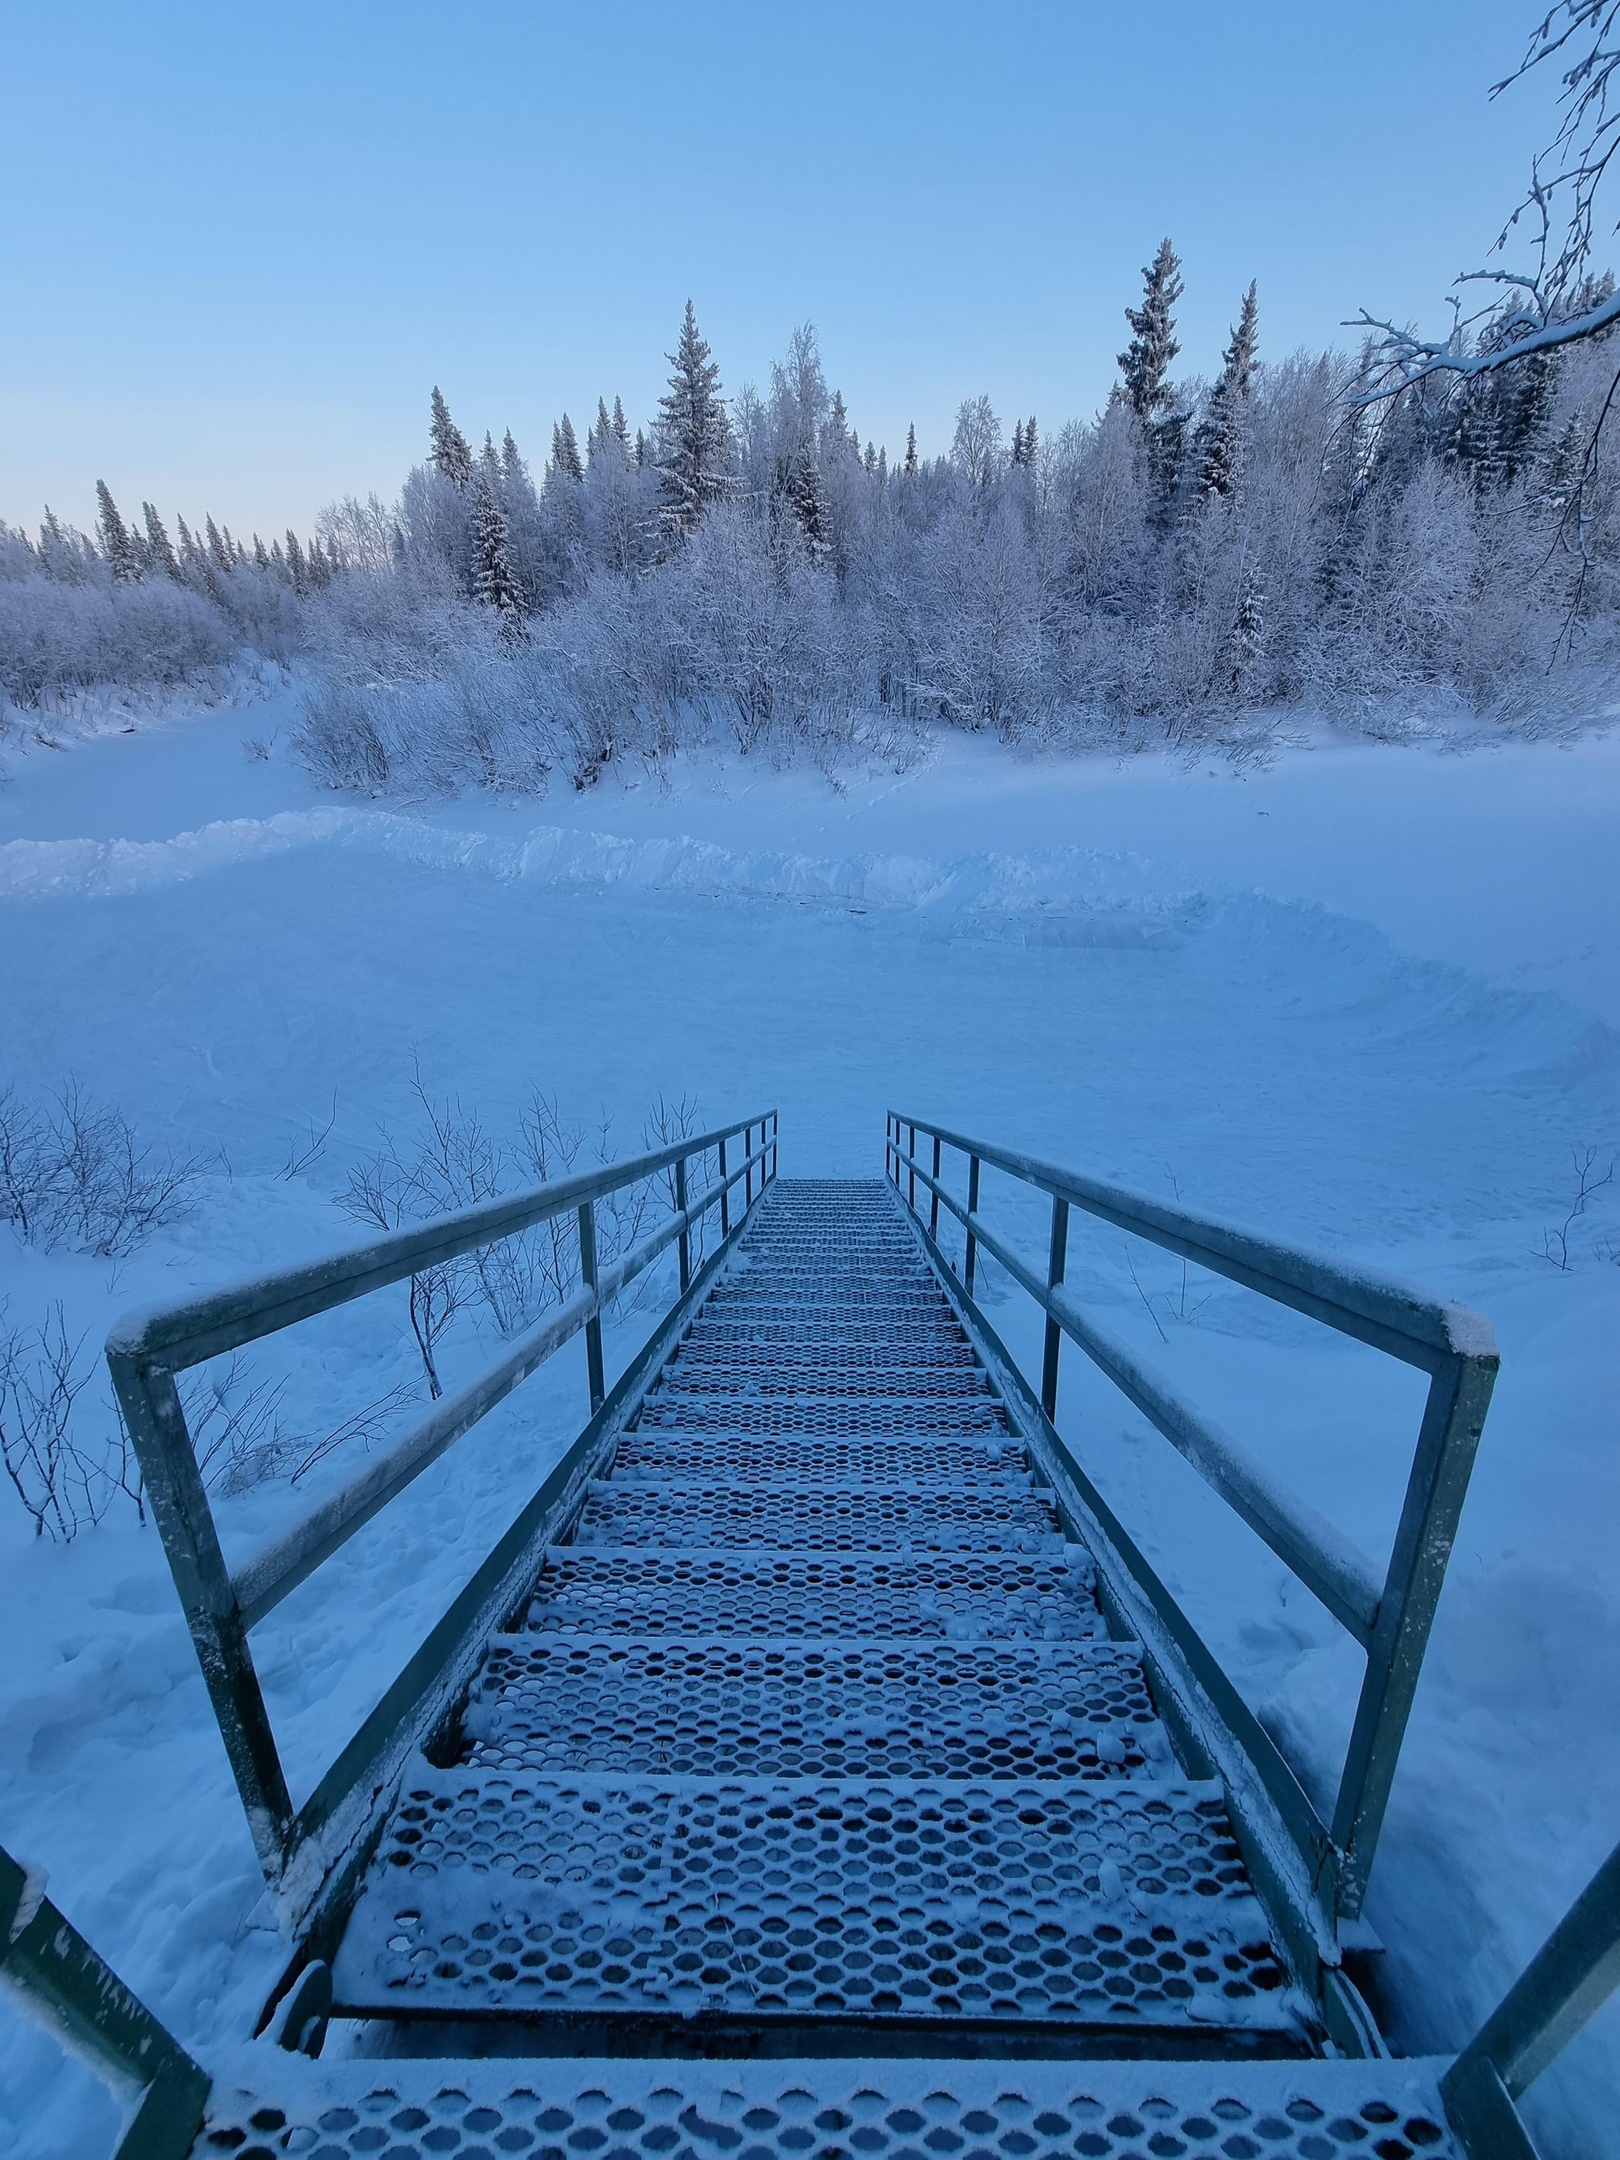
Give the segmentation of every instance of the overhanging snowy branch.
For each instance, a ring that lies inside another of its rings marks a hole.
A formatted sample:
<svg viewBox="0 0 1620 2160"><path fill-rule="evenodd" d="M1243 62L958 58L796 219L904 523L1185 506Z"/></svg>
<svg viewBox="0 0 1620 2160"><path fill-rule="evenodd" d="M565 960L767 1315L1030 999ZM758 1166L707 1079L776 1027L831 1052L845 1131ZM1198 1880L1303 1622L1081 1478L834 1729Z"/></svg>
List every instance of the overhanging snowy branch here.
<svg viewBox="0 0 1620 2160"><path fill-rule="evenodd" d="M1507 218L1491 252L1500 253L1523 224L1534 228L1534 269L1525 272L1491 268L1460 274L1458 287L1490 286L1514 288L1517 304L1489 303L1466 317L1455 297L1453 331L1444 341L1431 341L1363 310L1351 323L1373 337L1351 405L1363 407L1440 375L1466 380L1489 375L1607 333L1620 319L1620 301L1609 278L1594 278L1592 268L1600 194L1620 138L1620 0L1560 0L1532 30L1524 59L1490 90L1493 99L1550 61L1560 64L1560 121L1550 144L1535 158L1525 196Z"/></svg>

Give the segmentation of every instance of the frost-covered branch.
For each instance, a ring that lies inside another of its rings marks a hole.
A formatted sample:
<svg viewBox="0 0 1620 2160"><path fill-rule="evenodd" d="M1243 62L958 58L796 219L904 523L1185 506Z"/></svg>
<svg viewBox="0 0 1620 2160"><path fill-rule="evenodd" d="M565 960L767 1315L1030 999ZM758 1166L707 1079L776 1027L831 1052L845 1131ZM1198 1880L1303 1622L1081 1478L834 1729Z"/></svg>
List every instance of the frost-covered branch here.
<svg viewBox="0 0 1620 2160"><path fill-rule="evenodd" d="M1368 405L1441 375L1466 380L1494 374L1606 334L1620 321L1620 298L1610 276L1594 276L1593 265L1602 222L1599 203L1620 138L1620 0L1560 0L1533 29L1523 60L1489 92L1497 97L1545 65L1559 68L1561 116L1552 141L1534 160L1526 194L1504 223L1491 252L1502 253L1523 228L1531 233L1532 265L1521 271L1492 266L1460 274L1458 287L1508 289L1511 300L1486 299L1470 314L1454 299L1452 332L1438 342L1363 310L1351 323L1370 337L1368 365L1355 402Z"/></svg>

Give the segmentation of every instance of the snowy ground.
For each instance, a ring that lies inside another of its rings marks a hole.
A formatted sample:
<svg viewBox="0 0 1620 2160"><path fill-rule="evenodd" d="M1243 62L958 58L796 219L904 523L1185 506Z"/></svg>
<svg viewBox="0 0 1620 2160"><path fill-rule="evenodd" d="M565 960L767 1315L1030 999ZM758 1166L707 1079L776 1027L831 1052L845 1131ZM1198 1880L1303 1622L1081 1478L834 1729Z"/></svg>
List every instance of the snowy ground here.
<svg viewBox="0 0 1620 2160"><path fill-rule="evenodd" d="M382 1119L404 1126L410 1066L502 1128L535 1081L632 1150L651 1099L694 1094L711 1119L779 1105L784 1171L876 1172L885 1107L895 1103L1420 1279L1489 1313L1505 1360L1377 1870L1369 1915L1389 1944L1387 2006L1403 2046L1459 2043L1620 1832L1620 1575L1612 1372L1620 1315L1620 1205L1609 1186L1571 1233L1569 1273L1535 1256L1568 1207L1571 1149L1620 1147L1620 953L1614 906L1620 736L1469 752L1320 743L1247 773L1153 759L1036 764L958 741L916 771L832 791L821 777L716 766L547 802L377 807L314 796L283 751L250 762L241 740L286 729L285 710L268 705L25 755L0 793L0 1078L42 1092L71 1075L127 1111L149 1137L228 1157L195 1215L121 1265L0 1251L11 1325L35 1325L53 1298L94 1342L117 1311L350 1237L330 1198ZM126 1511L66 1550L30 1544L23 1514L0 1492L0 1839L50 1870L58 1902L189 2041L237 2038L275 1968L279 1951L157 1542ZM254 1644L296 1787L307 1787L582 1416L583 1374L566 1354L271 1617ZM1165 1260L1112 1234L1077 1239L1069 1272L1085 1297L1373 1550L1385 1550L1417 1416L1413 1377L1221 1285L1182 1282ZM1345 1728L1359 1661L1325 1615L1078 1360L1064 1365L1065 1430L1320 1790ZM409 1374L397 1302L378 1298L265 1352L295 1428L319 1433ZM0 2152L82 2152L77 2076L10 2018L0 2029ZM1612 2153L1614 2011L1541 2090L1553 2150ZM233 1550L305 1501L276 1486L223 1506ZM338 1096L329 1150L301 1177L279 1175L294 1134ZM1038 1211L987 1180L986 1197L1035 1249ZM1015 1293L993 1315L1022 1351L1037 1337Z"/></svg>

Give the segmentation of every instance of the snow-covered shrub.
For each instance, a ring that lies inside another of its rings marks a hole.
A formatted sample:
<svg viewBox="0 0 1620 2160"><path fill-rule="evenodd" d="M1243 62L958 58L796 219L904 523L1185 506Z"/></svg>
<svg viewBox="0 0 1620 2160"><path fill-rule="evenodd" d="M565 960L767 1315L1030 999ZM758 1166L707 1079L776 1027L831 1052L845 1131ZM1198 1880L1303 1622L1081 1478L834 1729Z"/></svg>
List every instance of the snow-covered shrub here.
<svg viewBox="0 0 1620 2160"><path fill-rule="evenodd" d="M36 1331L8 1327L5 1307L0 1305L0 1459L14 1492L33 1522L35 1536L64 1544L100 1522L120 1492L141 1507L140 1486L121 1421L109 1409L100 1439L87 1438L78 1428L76 1406L95 1371L94 1356L85 1357L85 1338L70 1339L61 1303L54 1305Z"/></svg>
<svg viewBox="0 0 1620 2160"><path fill-rule="evenodd" d="M130 1122L116 1108L96 1103L71 1081L45 1110L26 1103L11 1086L0 1091L0 1215L24 1242L47 1251L63 1247L102 1258L125 1258L158 1229L182 1217L192 1204L205 1167L199 1159L143 1146Z"/></svg>

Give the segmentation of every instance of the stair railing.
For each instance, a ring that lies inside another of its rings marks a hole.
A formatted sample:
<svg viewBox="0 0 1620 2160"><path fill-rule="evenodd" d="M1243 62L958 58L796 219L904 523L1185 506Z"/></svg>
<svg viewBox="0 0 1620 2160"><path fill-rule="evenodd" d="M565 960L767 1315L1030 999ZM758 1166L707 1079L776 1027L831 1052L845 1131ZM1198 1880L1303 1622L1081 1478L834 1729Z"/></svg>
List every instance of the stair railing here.
<svg viewBox="0 0 1620 2160"><path fill-rule="evenodd" d="M1008 1368L1017 1370L972 1298L981 1253L989 1253L1046 1314L1039 1407L1045 1434L1091 1515L1261 1780L1306 1867L1312 1894L1333 1934L1353 1939L1422 1662L1499 1361L1491 1326L1480 1314L1388 1277L1164 1204L1014 1150L891 1112L886 1125L885 1172L924 1236L934 1264ZM1390 1559L1383 1568L1090 1315L1064 1286L1070 1209L1075 1207L1428 1373L1430 1382ZM1054 1428L1062 1337L1072 1340L1284 1562L1360 1645L1368 1661L1334 1807L1324 1823L1292 1769ZM985 1220L980 1208L981 1169L988 1165L1051 1197L1050 1230L1044 1278ZM961 1276L937 1243L941 1209L962 1224L966 1242ZM947 1147L967 1158L967 1201L948 1190L941 1164ZM918 1160L918 1135L928 1143L929 1163Z"/></svg>
<svg viewBox="0 0 1620 2160"><path fill-rule="evenodd" d="M777 1115L770 1111L629 1160L477 1206L222 1290L124 1316L107 1338L108 1363L265 1877L295 1910L307 1901L309 1880L290 1881L292 1863L318 1839L340 1851L355 1822L374 1818L380 1797L415 1733L455 1686L557 1524L575 1508L605 1437L623 1419L777 1172ZM315 1316L548 1222L572 1216L577 1226L580 1289L523 1335L475 1379L445 1397L298 1523L234 1568L227 1566L176 1382L178 1373ZM248 1632L474 1425L579 1332L584 1331L591 1419L306 1800L295 1810L249 1647ZM673 1243L679 1248L679 1295L610 1392L604 1374L601 1313ZM597 1203L663 1174L673 1201L669 1217L611 1265L598 1264ZM719 1210L722 1237L713 1255L694 1270L693 1241L711 1210ZM688 1191L692 1165L704 1169L702 1190Z"/></svg>

